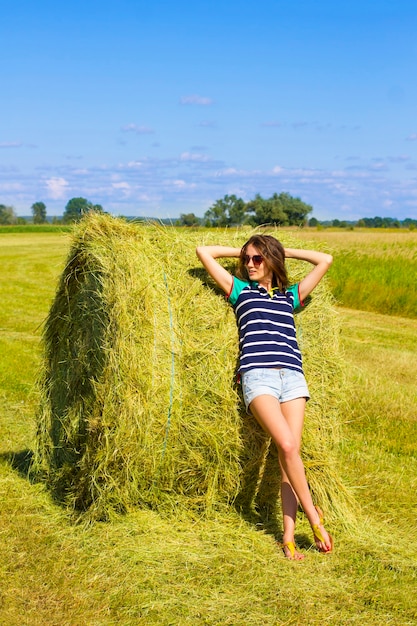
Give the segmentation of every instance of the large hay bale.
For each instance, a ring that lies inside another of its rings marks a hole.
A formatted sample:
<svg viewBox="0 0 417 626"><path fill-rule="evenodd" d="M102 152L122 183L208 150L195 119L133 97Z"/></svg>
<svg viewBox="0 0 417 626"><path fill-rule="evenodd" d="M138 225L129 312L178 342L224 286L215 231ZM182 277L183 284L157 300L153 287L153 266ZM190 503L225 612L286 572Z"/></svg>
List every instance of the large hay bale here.
<svg viewBox="0 0 417 626"><path fill-rule="evenodd" d="M249 237L248 231L189 231L152 224L132 224L106 215L92 214L82 220L73 233L73 243L44 330L44 366L41 378L41 407L37 427L36 466L42 469L55 496L76 510L87 511L95 518L106 518L113 510L124 511L137 505L167 510L179 505L206 511L239 500L242 506L250 507L268 481L266 437L245 413L235 381L237 335L233 311L197 262L194 247L199 243L228 243L239 246ZM309 402L304 453L310 485L324 507L331 502L336 512L343 509L345 501L334 461L338 437L338 409L341 391L337 324L329 293L324 283L317 290L312 304L301 314L301 343L313 399ZM277 499L276 486L273 480L267 497ZM297 245L294 239L284 244Z"/></svg>

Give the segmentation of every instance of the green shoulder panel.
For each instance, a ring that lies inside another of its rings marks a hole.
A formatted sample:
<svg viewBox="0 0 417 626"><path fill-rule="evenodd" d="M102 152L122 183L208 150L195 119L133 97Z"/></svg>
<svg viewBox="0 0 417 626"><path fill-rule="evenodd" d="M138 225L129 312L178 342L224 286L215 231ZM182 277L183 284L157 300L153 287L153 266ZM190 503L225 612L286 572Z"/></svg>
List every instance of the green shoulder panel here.
<svg viewBox="0 0 417 626"><path fill-rule="evenodd" d="M294 312L298 312L299 311L304 307L304 303L300 301L299 292L299 283L295 283L297 284L292 285L286 289L287 293L289 291L293 294L294 300Z"/></svg>
<svg viewBox="0 0 417 626"><path fill-rule="evenodd" d="M245 281L234 276L233 277L233 284L232 289L228 297L229 302L234 306L237 300L239 295L244 288L250 284L248 281Z"/></svg>

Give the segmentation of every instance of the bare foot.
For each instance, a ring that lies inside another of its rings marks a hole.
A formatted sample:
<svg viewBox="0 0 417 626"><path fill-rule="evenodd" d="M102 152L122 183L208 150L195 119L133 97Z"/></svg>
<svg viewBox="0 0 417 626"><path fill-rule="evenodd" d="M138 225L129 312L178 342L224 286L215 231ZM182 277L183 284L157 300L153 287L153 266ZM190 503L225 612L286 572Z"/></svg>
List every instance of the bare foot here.
<svg viewBox="0 0 417 626"><path fill-rule="evenodd" d="M287 559L292 560L300 561L304 559L305 555L299 552L298 551L294 542L295 541L287 541L282 544L281 543L282 549L284 554Z"/></svg>

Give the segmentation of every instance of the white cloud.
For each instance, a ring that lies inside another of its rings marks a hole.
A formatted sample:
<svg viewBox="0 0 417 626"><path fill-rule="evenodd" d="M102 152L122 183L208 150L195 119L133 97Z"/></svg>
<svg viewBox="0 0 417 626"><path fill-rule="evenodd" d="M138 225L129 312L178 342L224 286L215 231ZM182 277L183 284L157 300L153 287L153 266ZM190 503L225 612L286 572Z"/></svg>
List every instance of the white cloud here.
<svg viewBox="0 0 417 626"><path fill-rule="evenodd" d="M235 168L223 168L225 169L218 170L215 174L216 177L230 176L234 176L238 174L243 176L244 173Z"/></svg>
<svg viewBox="0 0 417 626"><path fill-rule="evenodd" d="M195 189L198 186L194 183L188 183L182 179L175 179L173 180L167 180L165 184L169 187L174 188L172 189L176 190Z"/></svg>
<svg viewBox="0 0 417 626"><path fill-rule="evenodd" d="M260 123L260 127L271 128L289 128L297 132L301 129L305 131L312 131L320 133L327 132L335 132L342 131L353 132L360 130L360 126L350 126L345 124L337 126L329 122L311 121L302 120L294 121L287 121L283 122L276 120L271 120Z"/></svg>
<svg viewBox="0 0 417 626"><path fill-rule="evenodd" d="M399 156L394 156L388 157L388 159L390 162L397 163L401 163L409 161L411 157L408 155L397 155Z"/></svg>
<svg viewBox="0 0 417 626"><path fill-rule="evenodd" d="M184 188L188 185L187 184L184 180L178 179L173 181L172 180L172 185L173 183L174 187L180 188Z"/></svg>
<svg viewBox="0 0 417 626"><path fill-rule="evenodd" d="M6 149L13 148L19 148L23 147L24 144L21 142L16 141L14 142L0 142L0 148Z"/></svg>
<svg viewBox="0 0 417 626"><path fill-rule="evenodd" d="M206 155L199 153L195 153L185 152L180 155L180 161L195 162L206 162L210 161L210 158Z"/></svg>
<svg viewBox="0 0 417 626"><path fill-rule="evenodd" d="M129 161L127 164L127 168L132 169L139 169L143 167L144 165L145 164L141 161ZM122 169L125 167L121 163L119 167Z"/></svg>
<svg viewBox="0 0 417 626"><path fill-rule="evenodd" d="M128 197L131 195L132 189L131 185L125 181L121 181L121 182L112 183L111 186L114 190L119 191L123 194L124 197Z"/></svg>
<svg viewBox="0 0 417 626"><path fill-rule="evenodd" d="M193 95L185 96L184 96L180 98L180 104L185 105L192 105L209 106L213 104L213 100L211 98L207 97L203 97L196 94Z"/></svg>
<svg viewBox="0 0 417 626"><path fill-rule="evenodd" d="M112 187L118 189L130 189L131 187L128 182L120 181L122 182L112 183Z"/></svg>
<svg viewBox="0 0 417 626"><path fill-rule="evenodd" d="M148 134L154 134L155 132L152 128L145 126L139 126L133 122L122 127L121 130L124 132L130 132L141 135Z"/></svg>
<svg viewBox="0 0 417 626"><path fill-rule="evenodd" d="M0 190L3 192L7 192L20 191L24 189L23 185L20 183L15 182L17 183L0 183Z"/></svg>
<svg viewBox="0 0 417 626"><path fill-rule="evenodd" d="M275 166L272 170L272 175L284 175L288 177L295 178L303 177L306 178L316 177L319 173L319 170L305 169L301 168L289 169L284 168L280 166Z"/></svg>
<svg viewBox="0 0 417 626"><path fill-rule="evenodd" d="M67 191L69 183L62 177L53 177L45 181L46 187L50 197L54 199L60 199L64 197Z"/></svg>
<svg viewBox="0 0 417 626"><path fill-rule="evenodd" d="M321 219L337 217L343 203L350 207L353 219L369 215L377 215L380 209L396 218L400 210L405 213L402 217L413 217L414 203L417 196L415 172L410 172L401 177L395 170L405 170L414 165L414 161L403 156L397 157L400 163L387 172L377 166L384 161L391 166L391 158L360 159L360 167L353 169L336 165L335 169L301 167L289 167L272 163L264 169L246 167L215 160L204 146L193 145L187 151L163 158L135 155L124 161L112 163L90 163L87 169L68 165L53 166L47 165L38 166L31 172L0 165L0 201L15 206L18 213L24 215L34 200L45 200L50 214L62 214L63 202L69 195L82 196L117 214L165 217L168 206L172 217L188 210L202 215L216 199L233 193L249 201L258 193L267 198L274 193L287 192L313 206L315 216Z"/></svg>
<svg viewBox="0 0 417 626"><path fill-rule="evenodd" d="M19 141L13 141L9 142L0 142L0 149L6 149L23 148L27 148L34 149L38 148L38 145L30 143L26 143Z"/></svg>
<svg viewBox="0 0 417 626"><path fill-rule="evenodd" d="M406 140L411 141L417 141L417 133L413 133L409 135L406 139Z"/></svg>
<svg viewBox="0 0 417 626"><path fill-rule="evenodd" d="M376 161L370 165L370 169L374 171L387 171L388 169L388 168L384 162L380 161Z"/></svg>

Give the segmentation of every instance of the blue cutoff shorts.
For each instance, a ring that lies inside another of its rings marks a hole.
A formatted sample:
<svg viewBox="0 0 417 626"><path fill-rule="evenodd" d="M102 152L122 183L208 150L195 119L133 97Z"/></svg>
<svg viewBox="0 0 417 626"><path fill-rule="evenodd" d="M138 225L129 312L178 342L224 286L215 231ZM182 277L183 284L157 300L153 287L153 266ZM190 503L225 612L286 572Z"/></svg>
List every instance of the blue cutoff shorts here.
<svg viewBox="0 0 417 626"><path fill-rule="evenodd" d="M272 368L255 368L241 374L241 378L243 397L247 411L249 411L249 405L257 396L264 395L270 395L274 397L281 403L303 397L307 400L310 398L308 387L303 373L296 370L285 368L278 369Z"/></svg>

